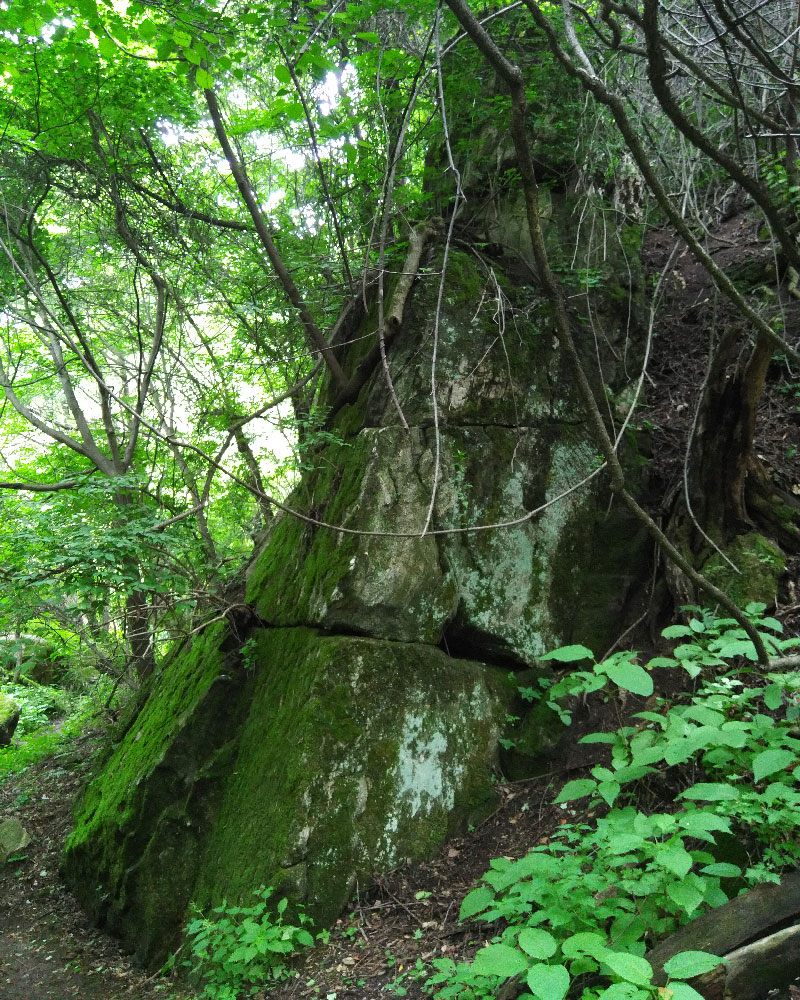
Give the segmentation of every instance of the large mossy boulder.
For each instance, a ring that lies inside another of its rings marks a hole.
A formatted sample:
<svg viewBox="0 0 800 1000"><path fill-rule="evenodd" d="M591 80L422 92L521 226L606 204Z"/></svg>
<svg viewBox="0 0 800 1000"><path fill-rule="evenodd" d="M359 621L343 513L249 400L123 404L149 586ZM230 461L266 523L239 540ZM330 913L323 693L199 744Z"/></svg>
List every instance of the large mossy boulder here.
<svg viewBox="0 0 800 1000"><path fill-rule="evenodd" d="M80 805L65 856L64 875L93 917L117 933L146 961L157 961L176 943L189 906L247 899L261 883L304 903L318 921L327 922L342 908L356 883L405 861L430 856L447 837L490 810L499 763L497 740L517 690L512 671L536 669L537 657L559 643L579 641L598 649L613 638L626 592L639 576L644 550L640 531L608 500L593 444L535 286L513 287L498 261L492 269L455 252L438 311L438 249L434 246L388 356L395 396L409 427L404 427L379 369L356 398L329 418L319 446L306 453L309 467L287 505L302 517L278 516L248 568L246 595L252 619L211 626L170 660L122 731ZM629 343L627 302L618 318L600 289L589 307L604 318L604 337L611 346ZM351 373L363 358L375 325L372 314L350 338L354 346L341 362ZM600 391L616 395L627 385L610 350ZM525 766L535 767L539 720L525 725ZM552 719L542 718L541 741L552 752ZM431 390L432 343L437 343L435 389ZM588 339L580 348L596 361L597 345ZM550 218L569 216L562 204Z"/></svg>
<svg viewBox="0 0 800 1000"><path fill-rule="evenodd" d="M190 899L200 903L242 897L263 883L308 902L312 915L322 923L334 919L359 878L429 855L449 834L485 816L492 807L498 739L512 691L507 672L452 658L434 647L343 636L325 636L306 628L257 629L250 637L244 658L235 653L222 627L213 627L172 663L85 794L65 855L65 870L73 889L93 917L121 935L145 961L160 959L174 945Z"/></svg>

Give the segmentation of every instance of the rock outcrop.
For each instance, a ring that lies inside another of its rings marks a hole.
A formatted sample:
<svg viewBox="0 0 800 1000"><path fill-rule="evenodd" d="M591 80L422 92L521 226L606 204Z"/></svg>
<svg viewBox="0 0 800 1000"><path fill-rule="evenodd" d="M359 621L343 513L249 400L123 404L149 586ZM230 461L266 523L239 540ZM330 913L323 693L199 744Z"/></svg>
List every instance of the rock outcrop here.
<svg viewBox="0 0 800 1000"><path fill-rule="evenodd" d="M512 670L535 667L537 656L561 642L581 641L599 648L610 638L644 550L637 529L607 500L594 449L548 326L547 310L533 286L515 287L504 277L501 260L492 267L467 254L453 254L437 324L439 258L435 247L407 305L403 327L390 352L391 377L408 429L404 429L382 371L377 371L354 402L337 413L288 505L305 517L278 516L249 569L246 594L253 618L211 626L172 658L122 732L80 805L65 857L65 877L93 916L116 932L146 961L158 960L175 943L189 904L244 898L262 883L303 902L321 923L334 918L358 879L434 852L446 837L491 810L501 731L516 691ZM604 342L625 342L629 287L622 309L603 287L588 297L592 321L602 314ZM625 387L613 354L590 340L584 350L605 359L609 395ZM360 360L358 330L343 362L352 371ZM535 756L535 736L528 731L525 754ZM374 317L367 317L362 332L374 333Z"/></svg>

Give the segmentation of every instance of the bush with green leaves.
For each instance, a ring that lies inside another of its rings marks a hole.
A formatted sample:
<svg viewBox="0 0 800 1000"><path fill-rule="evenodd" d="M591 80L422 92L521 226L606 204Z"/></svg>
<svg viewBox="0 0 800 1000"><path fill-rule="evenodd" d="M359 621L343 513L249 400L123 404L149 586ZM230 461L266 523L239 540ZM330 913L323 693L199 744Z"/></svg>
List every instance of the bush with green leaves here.
<svg viewBox="0 0 800 1000"><path fill-rule="evenodd" d="M567 782L556 797L572 820L520 860L498 858L462 903L460 919L476 919L496 926L497 933L469 964L437 958L425 987L437 997L467 1000L495 996L505 980L518 976L537 1000L562 1000L570 989L584 1000L645 1000L658 994L646 953L651 945L705 910L721 905L744 888L765 881L778 881L781 869L796 866L800 857L800 745L796 725L800 712L800 671L761 671L751 642L738 624L692 606L688 623L668 627L664 637L681 640L671 655L639 665L633 652L619 653L599 663L584 646L568 646L547 655L550 660L568 664L591 658L593 665L546 686L545 698L569 722L565 697L585 692L621 690L646 696L653 692L652 668L683 668L696 690L679 701L634 713L630 726L586 736L581 742L608 745L607 757L584 777ZM701 1000L687 980L720 964L716 956L684 951L665 966L674 1000ZM772 656L779 656L799 641L782 638L782 624L764 614L763 604L746 608ZM722 858L717 842L720 834L734 834L751 852L744 867ZM669 811L648 813L638 803L655 792L659 799L673 798ZM581 821L573 803L585 804Z"/></svg>
<svg viewBox="0 0 800 1000"><path fill-rule="evenodd" d="M288 900L284 897L273 907L269 901L274 888L263 886L253 892L256 901L251 906L229 906L226 901L212 910L213 917L205 917L199 910L185 929L187 944L192 957L184 963L203 985L201 996L210 1000L237 1000L244 996L252 996L267 984L284 979L289 973L288 960L294 954L313 946L314 940L308 928L311 919L300 908L296 924L285 921Z"/></svg>
<svg viewBox="0 0 800 1000"><path fill-rule="evenodd" d="M0 691L12 697L20 708L20 717L11 745L0 748L0 780L10 774L17 773L53 754L62 746L92 725L92 720L108 699L113 685L110 678L98 676L90 690L83 694L61 688L35 684L16 684L7 680L0 683Z"/></svg>

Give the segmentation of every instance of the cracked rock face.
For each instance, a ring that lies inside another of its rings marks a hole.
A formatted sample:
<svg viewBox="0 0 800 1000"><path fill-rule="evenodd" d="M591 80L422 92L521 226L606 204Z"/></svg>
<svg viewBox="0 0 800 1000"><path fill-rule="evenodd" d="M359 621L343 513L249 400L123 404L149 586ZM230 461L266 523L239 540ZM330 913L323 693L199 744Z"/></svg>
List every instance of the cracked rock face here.
<svg viewBox="0 0 800 1000"><path fill-rule="evenodd" d="M406 308L404 325L390 352L390 373L406 429L380 370L333 423L334 440L321 447L288 504L320 524L287 516L277 519L248 572L247 599L258 621L237 629L215 624L176 654L124 728L77 810L77 825L67 845L64 874L92 916L119 934L146 961L157 962L176 944L190 902L248 901L253 889L265 884L305 905L321 923L334 918L356 883L407 860L431 856L445 838L491 811L500 733L517 686L508 669L535 666L536 657L561 642L606 643L635 564L636 536L623 517L606 503L591 444L534 288L513 288L499 271L480 270L471 256L455 253L437 324L438 279L421 277ZM534 759L538 722L526 728L525 753Z"/></svg>

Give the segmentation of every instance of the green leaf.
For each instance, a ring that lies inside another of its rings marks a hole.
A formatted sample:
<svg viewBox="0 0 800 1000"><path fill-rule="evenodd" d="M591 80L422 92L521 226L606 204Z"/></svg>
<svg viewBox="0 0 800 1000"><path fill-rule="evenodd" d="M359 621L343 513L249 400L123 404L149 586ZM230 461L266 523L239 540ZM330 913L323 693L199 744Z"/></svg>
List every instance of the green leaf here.
<svg viewBox="0 0 800 1000"><path fill-rule="evenodd" d="M770 684L764 689L763 696L765 706L772 711L776 710L782 705L784 692L782 686L778 684Z"/></svg>
<svg viewBox="0 0 800 1000"><path fill-rule="evenodd" d="M117 46L111 39L106 36L99 37L98 46L98 50L105 59L110 59L117 55Z"/></svg>
<svg viewBox="0 0 800 1000"><path fill-rule="evenodd" d="M710 801L732 801L738 799L740 794L738 788L728 784L714 783L697 783L681 793L676 797L693 800Z"/></svg>
<svg viewBox="0 0 800 1000"><path fill-rule="evenodd" d="M757 754L752 760L752 769L755 781L759 782L767 776L797 763L797 755L791 751L779 748L772 748Z"/></svg>
<svg viewBox="0 0 800 1000"><path fill-rule="evenodd" d="M581 954L588 955L596 958L607 950L607 940L599 934L592 932L579 932L566 939L562 944L562 954L567 958L573 958Z"/></svg>
<svg viewBox="0 0 800 1000"><path fill-rule="evenodd" d="M139 34L142 39L146 41L152 40L157 35L157 28L154 22L150 19L146 19L138 27Z"/></svg>
<svg viewBox="0 0 800 1000"><path fill-rule="evenodd" d="M584 659L589 659L594 660L594 655L591 650L584 646L579 644L575 644L557 648L546 654L542 655L539 659L544 660L554 660L558 662L577 662Z"/></svg>
<svg viewBox="0 0 800 1000"><path fill-rule="evenodd" d="M202 68L198 68L195 75L196 82L199 87L204 90L212 90L214 82L212 75Z"/></svg>
<svg viewBox="0 0 800 1000"><path fill-rule="evenodd" d="M679 665L676 659L668 657L656 656L648 661L647 666L650 669L658 667L665 668L671 668Z"/></svg>
<svg viewBox="0 0 800 1000"><path fill-rule="evenodd" d="M488 945L477 952L472 965L472 972L479 975L493 975L504 979L512 977L528 969L528 962L525 956L517 949L501 943Z"/></svg>
<svg viewBox="0 0 800 1000"><path fill-rule="evenodd" d="M664 964L664 970L670 978L679 978L684 979L691 978L712 970L723 962L721 958L702 951L687 951L676 954Z"/></svg>
<svg viewBox="0 0 800 1000"><path fill-rule="evenodd" d="M684 849L682 845L676 843L665 846L656 852L654 859L660 866L672 872L680 878L682 878L691 870L693 863L692 856Z"/></svg>
<svg viewBox="0 0 800 1000"><path fill-rule="evenodd" d="M544 930L528 927L521 930L517 939L519 947L529 956L536 959L545 959L551 957L557 950L558 944L555 938Z"/></svg>
<svg viewBox="0 0 800 1000"><path fill-rule="evenodd" d="M529 969L526 979L529 988L533 994L543 1000L563 1000L570 986L570 976L566 968L562 965L549 966L537 962Z"/></svg>
<svg viewBox="0 0 800 1000"><path fill-rule="evenodd" d="M598 1000L638 1000L646 998L650 995L638 989L633 983L626 982L624 983L616 983L601 992L598 997Z"/></svg>
<svg viewBox="0 0 800 1000"><path fill-rule="evenodd" d="M730 819L699 809L679 815L679 825L695 836L701 832L720 832L731 833Z"/></svg>
<svg viewBox="0 0 800 1000"><path fill-rule="evenodd" d="M740 877L743 873L739 866L732 864L720 862L708 865L701 869L701 873L719 877Z"/></svg>
<svg viewBox="0 0 800 1000"><path fill-rule="evenodd" d="M582 744L593 744L597 743L604 744L613 744L617 742L617 738L615 734L611 733L591 733L581 738L578 742Z"/></svg>
<svg viewBox="0 0 800 1000"><path fill-rule="evenodd" d="M670 982L666 990L667 993L671 993L671 1000L704 1000L703 996L687 983L681 982Z"/></svg>
<svg viewBox="0 0 800 1000"><path fill-rule="evenodd" d="M692 635L693 633L691 628L687 626L678 624L673 624L662 630L662 636L667 639L680 638Z"/></svg>
<svg viewBox="0 0 800 1000"><path fill-rule="evenodd" d="M598 786L598 792L609 807L613 805L619 794L621 786L616 780L608 780L606 781L601 781Z"/></svg>
<svg viewBox="0 0 800 1000"><path fill-rule="evenodd" d="M654 690L652 676L640 666L629 662L623 662L608 667L605 672L618 686L637 695L648 696L652 694Z"/></svg>
<svg viewBox="0 0 800 1000"><path fill-rule="evenodd" d="M173 34L174 43L183 48L190 46L192 41L191 35L187 32L176 28Z"/></svg>
<svg viewBox="0 0 800 1000"><path fill-rule="evenodd" d="M276 64L273 71L276 79L282 84L287 85L292 83L292 79L290 71L287 66L280 64Z"/></svg>
<svg viewBox="0 0 800 1000"><path fill-rule="evenodd" d="M669 884L666 890L667 894L687 915L691 915L702 904L704 899L703 895L696 887L685 881L682 881Z"/></svg>
<svg viewBox="0 0 800 1000"><path fill-rule="evenodd" d="M459 920L465 920L484 910L494 902L494 894L488 887L480 887L471 891L464 899L461 905L459 916Z"/></svg>
<svg viewBox="0 0 800 1000"><path fill-rule="evenodd" d="M628 982L643 986L650 984L653 974L653 970L649 962L644 958L625 952L618 952L607 950L602 956L598 956L601 962L605 965L616 975Z"/></svg>
<svg viewBox="0 0 800 1000"><path fill-rule="evenodd" d="M590 779L577 779L567 783L553 802L557 804L584 797L594 793L597 788L597 783Z"/></svg>
<svg viewBox="0 0 800 1000"><path fill-rule="evenodd" d="M372 32L356 32L356 37L361 40L376 44L380 44L380 37L376 33Z"/></svg>

